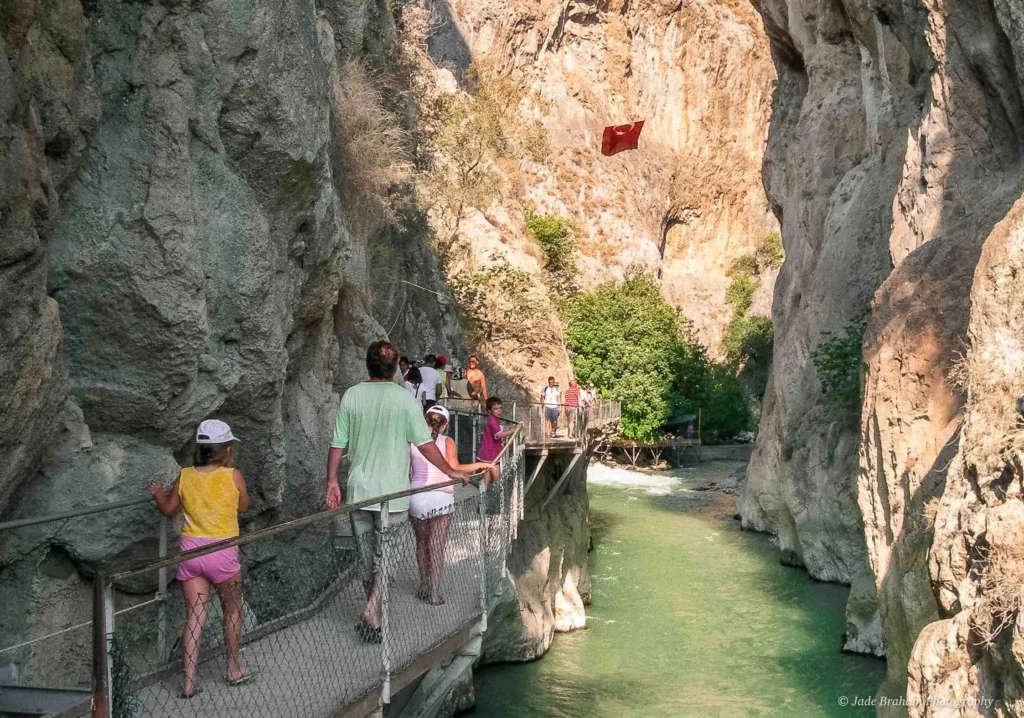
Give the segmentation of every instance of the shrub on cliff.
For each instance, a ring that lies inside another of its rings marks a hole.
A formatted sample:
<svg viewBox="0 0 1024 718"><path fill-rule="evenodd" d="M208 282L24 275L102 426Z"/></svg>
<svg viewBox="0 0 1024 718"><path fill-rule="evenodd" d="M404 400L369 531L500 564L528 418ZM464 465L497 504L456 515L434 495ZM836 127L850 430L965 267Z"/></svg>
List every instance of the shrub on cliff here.
<svg viewBox="0 0 1024 718"><path fill-rule="evenodd" d="M577 378L583 382L594 382L601 395L622 402L621 432L624 437L650 442L662 435L664 425L675 414L702 411L705 436L712 439L750 429L752 417L735 374L709 360L703 347L693 340L688 322L662 298L657 281L652 275L630 270L622 283L607 283L588 293L581 293L566 301L564 307L565 339Z"/></svg>
<svg viewBox="0 0 1024 718"><path fill-rule="evenodd" d="M549 150L540 123L524 124L516 111L527 94L515 81L492 65L475 61L467 71L462 90L421 99L421 128L425 170L420 176L421 196L431 212L435 229L433 243L444 268L448 270L459 252L461 223L470 209L485 211L500 193L503 179L498 169L503 162L515 160L517 155L525 155L540 162Z"/></svg>
<svg viewBox="0 0 1024 718"><path fill-rule="evenodd" d="M767 386L768 372L773 356L773 325L769 317L748 314L755 293L760 283L760 274L781 260L780 254L776 253L770 235L763 240L754 253L744 255L734 260L727 273L732 280L726 292L726 302L733 305L733 314L725 330L722 346L728 364L743 376L755 399L761 399Z"/></svg>
<svg viewBox="0 0 1024 718"><path fill-rule="evenodd" d="M785 256L781 239L781 235L777 232L771 232L764 236L755 249L755 255L758 265L764 269L778 269L782 266Z"/></svg>
<svg viewBox="0 0 1024 718"><path fill-rule="evenodd" d="M823 394L829 399L832 411L841 419L855 423L861 412L861 398L860 372L862 360L862 346L866 329L868 316L866 314L847 325L841 333L824 332L821 342L811 351L811 359L816 371Z"/></svg>
<svg viewBox="0 0 1024 718"><path fill-rule="evenodd" d="M561 295L572 294L576 289L576 276L578 272L576 260L576 246L574 238L574 229L571 221L565 218L548 215L538 214L528 211L526 215L526 229L545 254L545 268L548 274L549 283L556 294Z"/></svg>

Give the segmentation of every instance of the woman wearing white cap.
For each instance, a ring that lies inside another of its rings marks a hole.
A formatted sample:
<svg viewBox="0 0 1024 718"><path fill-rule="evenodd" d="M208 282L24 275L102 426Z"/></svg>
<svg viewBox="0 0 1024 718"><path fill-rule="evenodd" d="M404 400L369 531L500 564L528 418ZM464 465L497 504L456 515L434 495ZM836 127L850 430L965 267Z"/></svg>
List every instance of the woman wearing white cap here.
<svg viewBox="0 0 1024 718"><path fill-rule="evenodd" d="M435 606L445 603L440 591L444 567L444 550L452 512L454 508L454 490L451 485L438 489L420 492L411 496L409 511L417 546L416 552L421 582L417 597ZM485 470L493 476L496 470L492 464L481 462L463 465L458 462L457 449L453 439L443 434L449 422L449 412L444 406L434 405L427 410L425 417L435 443L451 467L460 471L472 471ZM427 461L416 446L411 446L411 489L449 482L449 477Z"/></svg>
<svg viewBox="0 0 1024 718"><path fill-rule="evenodd" d="M184 522L180 539L180 551L189 551L239 535L238 513L247 510L249 502L242 474L234 466L234 437L227 423L211 418L202 422L197 427L193 467L183 468L170 491L155 483L148 486L162 514L169 517L182 508ZM222 607L224 641L228 652L226 682L233 687L250 681L254 674L239 662L239 645L242 622L241 570L236 546L179 562L176 577L182 585L186 606L186 619L183 636L183 659L186 677L180 698L189 699L199 693L197 669L202 632L207 618L206 604L211 594L211 585L219 595Z"/></svg>

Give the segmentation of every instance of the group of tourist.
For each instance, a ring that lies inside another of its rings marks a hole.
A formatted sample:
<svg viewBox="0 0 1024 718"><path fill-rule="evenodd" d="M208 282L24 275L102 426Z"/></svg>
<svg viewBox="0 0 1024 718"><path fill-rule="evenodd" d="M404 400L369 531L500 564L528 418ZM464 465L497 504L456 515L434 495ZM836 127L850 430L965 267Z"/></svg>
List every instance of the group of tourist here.
<svg viewBox="0 0 1024 718"><path fill-rule="evenodd" d="M404 356L399 358L399 367L402 385L418 400L425 410L437 403L450 399L469 399L477 410L488 398L486 378L479 365L479 359L476 355L469 356L468 365L463 373L459 370L443 355L427 354L421 362L417 363Z"/></svg>
<svg viewBox="0 0 1024 718"><path fill-rule="evenodd" d="M579 422L583 412L596 402L596 394L593 382L588 384L585 389L581 389L578 382L574 379L570 379L569 386L564 393L560 390L558 381L553 376L549 376L547 383L542 389L540 395L544 416L544 436L553 438L557 436L558 424L560 417L564 412L568 438L575 438L579 430Z"/></svg>
<svg viewBox="0 0 1024 718"><path fill-rule="evenodd" d="M368 576L364 584L368 598L356 629L365 642L380 643L381 580L379 535L382 529L410 520L415 538L420 584L416 597L432 606L441 605L445 546L455 502L453 481L468 482L471 472L482 472L485 487L497 476L496 462L506 440L515 430L501 427L502 401L487 394L486 380L476 357L471 357L466 375L465 398L484 403L487 412L476 462L461 464L454 439L445 435L451 416L441 400L462 395L451 385L453 371L444 356L427 355L419 367L402 357L401 385L395 380L401 359L392 344L381 341L371 344L365 357L369 379L345 391L339 407L327 462L326 501L331 509L339 507L345 498L352 504L413 489L437 487L388 500L386 518L383 503L370 504L348 514ZM196 431L193 466L181 470L172 487L148 484L159 511L169 517L182 510L184 522L179 548L185 552L240 535L238 517L250 505L243 476L234 466L236 438L227 423L213 419L201 422ZM176 576L182 584L186 610L183 644L184 682L180 697L187 700L198 694L199 647L212 591L216 591L222 604L224 642L227 654L226 684L236 686L251 681L255 673L238 661L242 622L241 569L236 546L181 561ZM337 476L343 457L349 460L347 494L344 498Z"/></svg>

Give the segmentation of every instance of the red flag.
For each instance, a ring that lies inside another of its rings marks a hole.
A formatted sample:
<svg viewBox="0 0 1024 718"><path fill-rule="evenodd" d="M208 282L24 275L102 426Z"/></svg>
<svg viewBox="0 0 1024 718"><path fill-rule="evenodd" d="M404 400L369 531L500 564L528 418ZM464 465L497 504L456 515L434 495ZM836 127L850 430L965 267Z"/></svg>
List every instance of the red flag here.
<svg viewBox="0 0 1024 718"><path fill-rule="evenodd" d="M615 126L609 126L604 129L602 144L602 155L611 156L621 151L637 149L640 134L645 122L641 120L634 123Z"/></svg>

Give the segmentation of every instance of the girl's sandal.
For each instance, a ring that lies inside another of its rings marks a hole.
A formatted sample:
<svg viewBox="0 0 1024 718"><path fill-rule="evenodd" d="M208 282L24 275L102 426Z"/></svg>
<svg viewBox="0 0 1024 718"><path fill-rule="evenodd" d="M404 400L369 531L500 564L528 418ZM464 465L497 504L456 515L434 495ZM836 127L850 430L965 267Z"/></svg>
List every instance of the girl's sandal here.
<svg viewBox="0 0 1024 718"><path fill-rule="evenodd" d="M189 700L196 697L202 692L202 688L196 688L192 693L186 693L183 689L179 695L179 699L185 700Z"/></svg>
<svg viewBox="0 0 1024 718"><path fill-rule="evenodd" d="M238 678L233 680L229 680L225 677L226 684L230 687L235 687L245 685L251 682L256 676L256 672L252 670L248 670L243 675Z"/></svg>

